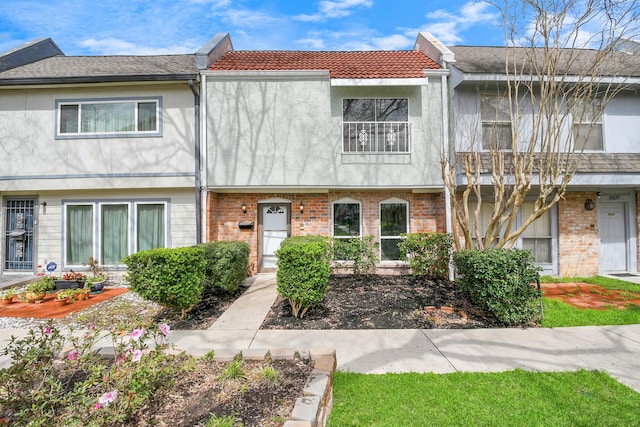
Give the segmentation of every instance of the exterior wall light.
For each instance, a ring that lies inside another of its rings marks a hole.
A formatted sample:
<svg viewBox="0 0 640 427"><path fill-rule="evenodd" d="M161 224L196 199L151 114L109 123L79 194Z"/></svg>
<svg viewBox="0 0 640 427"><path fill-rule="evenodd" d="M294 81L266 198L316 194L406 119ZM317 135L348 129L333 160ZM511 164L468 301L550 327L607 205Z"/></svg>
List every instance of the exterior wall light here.
<svg viewBox="0 0 640 427"><path fill-rule="evenodd" d="M299 208L301 216L303 213L304 215L304 205L302 201L301 200Z"/></svg>
<svg viewBox="0 0 640 427"><path fill-rule="evenodd" d="M246 203L243 202L241 206L241 209L244 214L248 213L247 212L247 208Z"/></svg>
<svg viewBox="0 0 640 427"><path fill-rule="evenodd" d="M590 211L594 209L595 205L592 199L587 199L585 202L584 206L587 211Z"/></svg>

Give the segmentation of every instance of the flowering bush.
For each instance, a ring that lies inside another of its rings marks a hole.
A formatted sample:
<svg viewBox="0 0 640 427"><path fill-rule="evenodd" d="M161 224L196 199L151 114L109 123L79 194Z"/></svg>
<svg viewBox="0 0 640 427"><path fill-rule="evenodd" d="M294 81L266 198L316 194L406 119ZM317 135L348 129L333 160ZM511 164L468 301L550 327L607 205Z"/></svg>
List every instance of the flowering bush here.
<svg viewBox="0 0 640 427"><path fill-rule="evenodd" d="M18 425L67 425L98 426L120 424L129 420L151 395L169 384L174 372L176 359L185 355L167 355L167 339L170 329L168 325L152 325L136 328L131 331L111 331L114 353L108 357L95 351L97 341L102 333L93 327L81 335L71 333L64 335L49 323L37 330L32 328L24 339L13 338L2 353L11 357L15 361L11 367L0 370L0 417L4 417Z"/></svg>

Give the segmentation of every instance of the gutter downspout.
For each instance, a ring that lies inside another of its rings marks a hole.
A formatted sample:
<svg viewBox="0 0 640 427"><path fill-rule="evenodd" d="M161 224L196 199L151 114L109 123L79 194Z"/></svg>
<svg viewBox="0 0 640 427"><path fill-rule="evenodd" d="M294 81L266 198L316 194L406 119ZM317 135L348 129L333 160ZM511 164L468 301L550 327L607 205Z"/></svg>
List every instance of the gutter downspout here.
<svg viewBox="0 0 640 427"><path fill-rule="evenodd" d="M445 170L444 172L448 177L450 165L450 149L449 145L450 141L449 116L449 92L447 75L442 75L441 78L442 104L443 147L443 154L447 160L444 166ZM445 209L445 216L446 232L452 235L453 229L451 210L451 195L448 187L445 183L444 187ZM453 281L454 277L453 264L450 259L449 280Z"/></svg>
<svg viewBox="0 0 640 427"><path fill-rule="evenodd" d="M194 96L195 132L195 200L196 222L196 244L200 244L202 241L202 227L201 208L202 204L201 193L201 150L200 127L200 94L194 84L194 80L190 79L188 82L190 88Z"/></svg>

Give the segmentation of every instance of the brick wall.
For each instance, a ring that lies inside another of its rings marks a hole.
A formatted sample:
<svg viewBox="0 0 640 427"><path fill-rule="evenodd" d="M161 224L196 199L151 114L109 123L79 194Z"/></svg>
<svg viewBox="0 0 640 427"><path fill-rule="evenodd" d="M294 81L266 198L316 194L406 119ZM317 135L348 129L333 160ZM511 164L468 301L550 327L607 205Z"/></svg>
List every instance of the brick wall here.
<svg viewBox="0 0 640 427"><path fill-rule="evenodd" d="M207 241L223 241L236 240L245 241L250 245L252 269L253 273L257 270L258 252L258 201L276 198L286 199L291 202L291 232L292 236L305 235L331 235L331 206L334 201L348 197L362 203L362 235L373 235L375 239L379 239L379 203L394 197L409 202L410 232L445 231L444 197L442 193L416 194L409 191L332 191L328 193L244 193L240 194L208 193L207 202L208 223L207 228ZM237 224L242 221L254 221L254 229L240 229ZM247 207L247 214L242 213L241 207L244 202ZM300 213L299 208L301 201L304 205L304 214Z"/></svg>
<svg viewBox="0 0 640 427"><path fill-rule="evenodd" d="M586 199L591 198L597 205L597 195L593 192L573 192L565 194L565 199L558 202L558 218L559 236L558 240L559 264L559 276L589 276L598 274L598 250L599 242L597 218L597 206L591 211L587 211L584 206Z"/></svg>

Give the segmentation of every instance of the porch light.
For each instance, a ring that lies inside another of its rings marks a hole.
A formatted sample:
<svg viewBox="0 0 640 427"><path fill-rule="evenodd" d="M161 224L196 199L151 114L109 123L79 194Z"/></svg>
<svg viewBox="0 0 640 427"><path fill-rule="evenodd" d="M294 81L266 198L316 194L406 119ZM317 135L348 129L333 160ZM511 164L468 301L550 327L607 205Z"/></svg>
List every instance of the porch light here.
<svg viewBox="0 0 640 427"><path fill-rule="evenodd" d="M301 200L299 208L301 216L303 213L304 215L304 205L302 201Z"/></svg>
<svg viewBox="0 0 640 427"><path fill-rule="evenodd" d="M595 205L592 199L587 199L585 202L584 206L587 211L590 211L594 209Z"/></svg>
<svg viewBox="0 0 640 427"><path fill-rule="evenodd" d="M247 208L246 203L243 202L241 206L241 209L244 214L248 213L247 212Z"/></svg>

